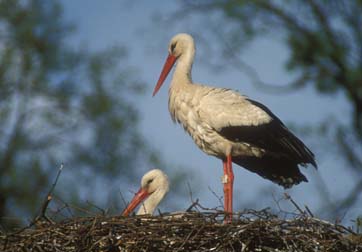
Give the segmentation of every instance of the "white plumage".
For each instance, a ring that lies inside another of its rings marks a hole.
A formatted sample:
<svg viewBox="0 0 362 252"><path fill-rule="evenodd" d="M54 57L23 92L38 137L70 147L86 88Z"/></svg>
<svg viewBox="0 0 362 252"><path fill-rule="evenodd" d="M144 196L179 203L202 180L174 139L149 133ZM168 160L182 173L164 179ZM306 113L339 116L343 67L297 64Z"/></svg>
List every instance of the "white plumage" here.
<svg viewBox="0 0 362 252"><path fill-rule="evenodd" d="M210 87L205 85L193 83L191 75L192 64L194 59L195 49L193 38L187 34L178 34L171 39L169 46L169 54L157 84L152 95L157 93L175 62L177 63L172 79L169 91L169 109L172 119L176 122L180 123L191 136L199 148L206 153L217 157L223 160L224 165L225 183L224 187L225 197L225 210L230 213L232 209L232 192L233 176L231 162L236 163L257 174L287 188L302 181L307 181L304 175L299 171L298 164L305 165L309 163L316 167L313 153L296 137L284 125L267 107L242 95L230 89Z"/></svg>
<svg viewBox="0 0 362 252"><path fill-rule="evenodd" d="M162 200L167 193L169 189L169 181L167 175L161 170L157 169L153 169L146 173L142 178L141 182L141 186L139 190L123 212L122 215L127 216L140 204L139 210L137 211L137 215L153 214L158 205Z"/></svg>

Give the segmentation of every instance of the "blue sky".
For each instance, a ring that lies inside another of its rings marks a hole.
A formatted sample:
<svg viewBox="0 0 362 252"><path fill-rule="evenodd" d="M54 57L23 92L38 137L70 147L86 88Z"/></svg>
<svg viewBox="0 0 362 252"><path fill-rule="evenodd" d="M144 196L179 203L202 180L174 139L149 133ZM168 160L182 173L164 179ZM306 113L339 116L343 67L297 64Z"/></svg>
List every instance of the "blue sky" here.
<svg viewBox="0 0 362 252"><path fill-rule="evenodd" d="M189 193L186 183L190 184L195 198L199 198L201 203L209 208L219 205L218 200L208 188L212 189L217 195L222 195L221 177L222 173L221 161L202 153L180 126L172 123L167 106L169 77L155 98L150 95L157 80L167 54L168 43L172 36L180 32L186 32L196 35L204 30L203 23L196 17L181 21L173 20L169 24L156 22L155 19L172 18L172 13L179 7L176 1L129 1L111 0L106 2L93 0L85 1L62 0L65 18L76 25L77 29L71 40L71 44L86 46L91 50L103 49L113 45L123 45L128 47L128 62L139 70L139 78L147 84L147 93L136 101L142 116L140 128L145 136L162 154L167 162L190 168L192 172L185 182L185 188L179 203L180 207L187 208L190 204ZM326 97L317 95L311 87L291 94L274 95L264 92L254 87L246 76L231 66L226 66L223 71L214 71L204 65L198 52L193 67L193 81L200 83L236 89L242 93L266 105L285 123L304 124L316 123L332 115L339 120L349 120L348 114L350 109L342 94ZM318 173L311 168L303 169L310 182L301 184L288 191L300 205L307 205L312 209L317 209L320 202L320 195L318 191L319 176L323 178L331 194L335 197L342 197L351 187L352 176L343 172L343 163L333 151L326 152L317 139L303 139L316 155L319 166ZM289 53L280 41L264 39L256 41L243 54L243 60L255 68L262 79L272 83L285 83L293 77L283 69L283 65ZM284 191L276 185L235 165L234 167L235 179L234 187L235 193L235 210L245 207L265 208L269 206L276 207L274 198L281 198ZM134 181L134 188L120 188L128 200L132 195L129 190L135 191L139 185L139 181ZM183 210L168 208L167 202L173 199L172 186L171 191L161 208L165 211ZM196 40L196 49L202 51L203 41ZM362 208L349 210L351 216L362 211ZM139 170L140 176L148 169L153 167L144 167ZM168 173L173 172L167 168Z"/></svg>

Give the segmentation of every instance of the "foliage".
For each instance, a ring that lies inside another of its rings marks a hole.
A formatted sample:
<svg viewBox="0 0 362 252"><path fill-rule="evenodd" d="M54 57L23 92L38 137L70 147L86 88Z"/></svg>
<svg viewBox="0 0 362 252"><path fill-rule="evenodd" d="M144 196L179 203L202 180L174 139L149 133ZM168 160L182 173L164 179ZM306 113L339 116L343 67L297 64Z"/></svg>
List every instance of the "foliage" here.
<svg viewBox="0 0 362 252"><path fill-rule="evenodd" d="M258 87L265 91L292 92L307 86L313 86L319 94L335 97L336 93L344 95L349 102L351 114L349 118L345 115L335 119L328 118L322 125L315 125L312 132L316 132L320 136L324 134L325 140L338 148L337 154L343 158L346 164L346 169L353 177L353 189L342 199L326 199L326 204L321 209L330 209L330 216L341 215L348 209L358 203L358 198L362 190L362 64L362 2L358 0L350 1L336 1L310 0L304 1L231 0L227 1L184 1L180 13L187 14L198 12L207 15L208 23L208 29L214 34L215 40L222 46L217 58L222 55L224 59L231 60L239 69L245 72ZM289 57L285 66L295 77L289 84L281 85L273 85L262 81L256 71L240 58L242 50L251 42L260 37L282 39L290 52ZM213 22L210 17L214 17L217 21ZM222 18L217 20L221 13Z"/></svg>
<svg viewBox="0 0 362 252"><path fill-rule="evenodd" d="M87 200L99 200L100 196L107 199L107 193L114 193L115 185L119 185L119 180L115 181L115 177L122 179L133 178L137 167L149 160L154 155L137 128L138 112L130 97L142 93L143 86L134 75L135 69L127 65L125 48L114 47L100 52L91 53L84 49L72 48L67 41L75 27L64 23L60 4L56 1L26 0L2 0L0 6L0 225L8 224L8 217L19 216L25 217L33 214L40 205L40 199L49 186L49 177L53 177L61 163L65 164L63 184L59 186L58 196L69 202L79 198L80 194L84 195L85 187ZM96 190L106 187L108 192Z"/></svg>

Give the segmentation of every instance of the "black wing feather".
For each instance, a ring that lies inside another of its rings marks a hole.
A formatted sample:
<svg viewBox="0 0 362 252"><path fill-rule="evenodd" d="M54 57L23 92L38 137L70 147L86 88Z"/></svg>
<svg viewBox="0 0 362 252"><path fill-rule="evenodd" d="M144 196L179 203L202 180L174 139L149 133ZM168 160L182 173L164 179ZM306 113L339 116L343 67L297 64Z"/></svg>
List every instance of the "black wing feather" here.
<svg viewBox="0 0 362 252"><path fill-rule="evenodd" d="M231 141L244 142L256 147L261 148L267 151L267 155L271 155L285 159L295 163L305 165L309 163L317 168L317 165L315 161L314 154L305 146L303 142L287 129L280 119L273 114L267 107L262 104L252 100L248 99L248 101L262 109L272 117L272 121L255 126L231 126L225 127L219 130L219 134Z"/></svg>
<svg viewBox="0 0 362 252"><path fill-rule="evenodd" d="M307 178L301 173L296 162L285 158L277 158L270 156L265 156L261 157L232 157L233 162L243 167L252 172L256 173L262 177L280 185L285 188L289 188L303 181L308 182Z"/></svg>

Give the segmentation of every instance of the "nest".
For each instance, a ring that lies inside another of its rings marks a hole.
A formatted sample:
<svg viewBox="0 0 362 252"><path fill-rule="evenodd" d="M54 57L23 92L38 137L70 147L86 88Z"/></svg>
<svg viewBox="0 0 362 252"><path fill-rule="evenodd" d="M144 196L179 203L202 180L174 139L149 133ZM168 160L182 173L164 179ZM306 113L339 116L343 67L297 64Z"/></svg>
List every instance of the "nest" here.
<svg viewBox="0 0 362 252"><path fill-rule="evenodd" d="M269 251L351 251L362 251L362 242L361 235L356 234L351 230L343 226L334 224L308 216L300 215L288 220L281 219L267 211L248 210L234 215L234 221L230 224L223 224L224 213L219 211L182 213L174 214L164 214L155 217L147 216L122 217L116 216L101 216L74 218L55 223L43 220L39 220L31 227L23 229L11 234L0 233L0 251L7 252L44 251L107 251L111 252L122 251Z"/></svg>

